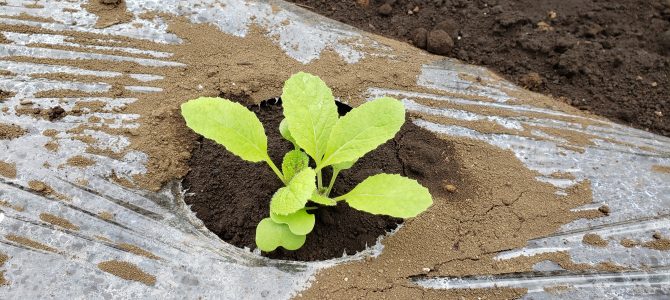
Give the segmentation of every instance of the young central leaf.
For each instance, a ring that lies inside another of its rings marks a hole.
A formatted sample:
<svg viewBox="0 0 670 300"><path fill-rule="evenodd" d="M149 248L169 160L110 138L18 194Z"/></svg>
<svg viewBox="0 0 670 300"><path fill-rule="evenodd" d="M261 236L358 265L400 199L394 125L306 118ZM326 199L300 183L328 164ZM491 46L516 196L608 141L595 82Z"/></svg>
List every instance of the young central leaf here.
<svg viewBox="0 0 670 300"><path fill-rule="evenodd" d="M414 217L428 208L432 203L432 198L427 188L420 185L417 181L394 174L379 174L367 178L348 193L337 198L344 199L353 208L375 214L382 214L402 218Z"/></svg>
<svg viewBox="0 0 670 300"><path fill-rule="evenodd" d="M287 215L295 212L303 208L316 189L315 178L316 174L314 170L310 168L305 168L294 176L286 187L280 188L273 196L271 200L270 207L271 213L282 215Z"/></svg>
<svg viewBox="0 0 670 300"><path fill-rule="evenodd" d="M309 161L309 157L303 152L299 150L293 150L286 153L283 159L282 166L282 172L284 176L285 180L289 181L299 172L308 166Z"/></svg>
<svg viewBox="0 0 670 300"><path fill-rule="evenodd" d="M220 98L201 97L197 99L189 101L181 105L182 114L186 122L187 126L197 133L222 145L229 151L245 160L253 162L258 162L268 160L267 149L267 138L262 124L254 114L242 105Z"/></svg>
<svg viewBox="0 0 670 300"><path fill-rule="evenodd" d="M322 195L315 191L310 199L312 201L319 204L329 206L334 206L337 204L336 201L326 196Z"/></svg>
<svg viewBox="0 0 670 300"><path fill-rule="evenodd" d="M283 113L288 123L288 127L292 137L299 146L317 162L319 162L323 156L330 133L338 118L337 108L331 91L327 86L319 77L301 72L292 76L285 82L282 95L283 109Z"/></svg>
<svg viewBox="0 0 670 300"><path fill-rule="evenodd" d="M363 156L368 152L373 150L385 142L394 137L401 127L405 120L405 112L403 104L399 101L389 97L384 97L366 103L355 108L338 120L331 133L326 149L325 155L321 164L316 168L322 168L326 166L349 161L354 161Z"/></svg>

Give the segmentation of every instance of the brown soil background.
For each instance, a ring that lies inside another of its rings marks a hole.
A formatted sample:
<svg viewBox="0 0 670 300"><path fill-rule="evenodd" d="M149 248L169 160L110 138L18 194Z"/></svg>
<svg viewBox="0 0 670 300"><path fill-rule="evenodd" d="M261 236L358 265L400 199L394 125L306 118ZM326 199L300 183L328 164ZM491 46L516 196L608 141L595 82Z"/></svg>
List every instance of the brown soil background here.
<svg viewBox="0 0 670 300"><path fill-rule="evenodd" d="M200 139L200 144L193 152L190 162L191 171L184 177L183 186L187 193L185 201L210 230L227 242L240 247L255 248L255 230L258 223L269 215L269 206L272 196L283 184L265 163L252 163L242 160L211 140ZM341 173L333 188L332 197L344 194L368 177L380 173L400 174L416 179L436 196L445 194L443 180L456 183L459 169L449 157L453 156L453 146L438 138L432 133L420 128L408 120L394 138L360 159L352 168ZM280 248L264 255L274 258L308 261L341 257L344 253L351 255L375 244L378 237L396 228L401 219L362 212L349 207L343 201L334 207L326 207L311 203L307 205L320 207L313 213L316 219L315 229L307 236L306 245L295 251L287 251ZM269 153L275 164L280 165L284 154L293 149L292 144L282 138L278 130L280 122L283 118L281 106L268 104L250 107L264 125L268 141ZM329 183L330 172L324 176L324 182Z"/></svg>
<svg viewBox="0 0 670 300"><path fill-rule="evenodd" d="M670 137L670 0L635 0L613 1L581 0L437 0L429 1L407 0L366 0L362 1L288 0L313 11L363 30L409 42L433 52L490 68L508 79L532 90L552 95L572 105L623 123ZM435 29L444 29L448 37L438 34L430 34Z"/></svg>

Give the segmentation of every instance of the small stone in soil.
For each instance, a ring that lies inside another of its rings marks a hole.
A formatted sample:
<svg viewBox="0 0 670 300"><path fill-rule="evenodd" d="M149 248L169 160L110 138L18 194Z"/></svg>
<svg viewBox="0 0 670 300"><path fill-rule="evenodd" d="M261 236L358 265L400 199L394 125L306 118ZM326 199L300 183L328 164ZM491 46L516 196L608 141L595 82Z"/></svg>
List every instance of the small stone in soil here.
<svg viewBox="0 0 670 300"><path fill-rule="evenodd" d="M444 187L445 190L451 193L454 193L457 189L455 185L449 184L445 182Z"/></svg>
<svg viewBox="0 0 670 300"><path fill-rule="evenodd" d="M433 30L428 34L427 41L427 51L437 54L444 55L449 53L453 47L454 43L452 39L446 31L442 30Z"/></svg>
<svg viewBox="0 0 670 300"><path fill-rule="evenodd" d="M413 36L412 40L415 46L422 49L425 49L427 44L427 37L428 33L427 29L423 28L418 28L416 29L415 29L412 35Z"/></svg>
<svg viewBox="0 0 670 300"><path fill-rule="evenodd" d="M653 238L658 240L662 239L662 236L660 232L656 232L653 234Z"/></svg>
<svg viewBox="0 0 670 300"><path fill-rule="evenodd" d="M385 16L386 16L390 15L392 11L392 7L390 4L386 3L378 7L377 11L380 15Z"/></svg>

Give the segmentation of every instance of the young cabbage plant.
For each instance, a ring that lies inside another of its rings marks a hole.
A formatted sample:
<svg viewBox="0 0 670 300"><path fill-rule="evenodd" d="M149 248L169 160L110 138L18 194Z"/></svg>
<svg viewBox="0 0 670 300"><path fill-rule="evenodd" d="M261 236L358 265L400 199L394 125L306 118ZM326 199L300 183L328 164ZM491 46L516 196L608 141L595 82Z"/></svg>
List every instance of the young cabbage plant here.
<svg viewBox="0 0 670 300"><path fill-rule="evenodd" d="M269 158L264 127L255 114L240 104L225 99L202 97L185 103L180 107L187 126L197 133L222 145L229 151L247 161L267 163L285 186L276 191L270 202L270 215L257 225L255 241L259 249L268 252L280 247L290 250L296 250L304 244L307 235L314 229L315 217L308 212L315 207L307 207L308 201L327 206L334 206L339 201L345 201L353 208L374 214L380 214L403 218L414 217L428 208L432 203L432 197L427 189L414 180L394 174L380 174L369 177L345 194L335 197L329 196L335 181L341 171L351 168L358 159L394 137L405 121L405 111L402 102L389 97L384 97L367 102L353 109L344 116L340 117L330 88L317 76L301 72L292 76L284 83L282 96L284 118L279 127L280 134L296 148L285 154L280 168ZM323 183L322 172L325 168L332 168L332 175L327 185Z"/></svg>

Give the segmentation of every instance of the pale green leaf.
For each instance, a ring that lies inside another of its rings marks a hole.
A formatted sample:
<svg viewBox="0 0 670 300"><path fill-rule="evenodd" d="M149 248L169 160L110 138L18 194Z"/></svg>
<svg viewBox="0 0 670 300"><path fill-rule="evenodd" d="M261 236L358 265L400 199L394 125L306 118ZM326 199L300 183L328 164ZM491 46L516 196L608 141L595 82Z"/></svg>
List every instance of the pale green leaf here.
<svg viewBox="0 0 670 300"><path fill-rule="evenodd" d="M333 169L338 170L346 170L352 167L357 161L358 160L352 160L354 161L349 161L338 163L333 165Z"/></svg>
<svg viewBox="0 0 670 300"><path fill-rule="evenodd" d="M306 239L306 235L297 235L291 232L288 225L284 224L279 224L275 222L270 218L265 218L257 225L256 230L255 242L258 248L263 251L268 252L272 251L281 246L282 247L288 250L297 250L303 245Z"/></svg>
<svg viewBox="0 0 670 300"><path fill-rule="evenodd" d="M330 206L334 206L336 205L336 201L326 196L324 196L320 194L315 191L311 197L310 200L316 203L323 205Z"/></svg>
<svg viewBox="0 0 670 300"><path fill-rule="evenodd" d="M299 146L317 162L319 162L323 156L330 133L338 118L337 108L331 91L328 87L319 77L301 72L292 76L285 82L282 95L283 109L283 113L288 123L291 135Z"/></svg>
<svg viewBox="0 0 670 300"><path fill-rule="evenodd" d="M284 215L271 214L271 219L275 222L281 224L286 224L289 228L292 233L298 235L306 235L312 231L315 223L315 215L307 213L307 210L303 208L291 214L283 216Z"/></svg>
<svg viewBox="0 0 670 300"><path fill-rule="evenodd" d="M355 108L338 120L331 133L326 149L325 155L321 164L317 168L322 168L326 166L356 160L379 146L395 136L401 127L405 120L405 111L402 102L388 97L384 97L365 103L360 106Z"/></svg>
<svg viewBox="0 0 670 300"><path fill-rule="evenodd" d="M288 127L288 123L285 118L280 123L279 127L280 133L284 138L293 144L296 149L299 147L292 136Z"/></svg>
<svg viewBox="0 0 670 300"><path fill-rule="evenodd" d="M294 176L294 175L302 170L308 166L309 161L309 157L303 152L299 150L293 150L286 153L283 159L282 164L282 172L286 181L290 181Z"/></svg>
<svg viewBox="0 0 670 300"><path fill-rule="evenodd" d="M188 127L197 133L222 145L229 151L247 161L256 162L268 160L267 147L267 138L262 124L258 119L255 114L240 104L221 98L202 97L188 102L181 105L182 114Z"/></svg>
<svg viewBox="0 0 670 300"><path fill-rule="evenodd" d="M345 199L350 206L356 209L374 214L380 214L403 218L413 217L426 210L432 203L432 198L427 188L424 187L415 180L404 177L394 174L379 174L367 178L348 193L335 199Z"/></svg>
<svg viewBox="0 0 670 300"><path fill-rule="evenodd" d="M316 174L314 170L310 168L305 168L294 176L290 181L287 186L279 189L273 196L271 200L270 207L271 212L280 215L288 215L304 207L307 202L316 188L315 178Z"/></svg>

